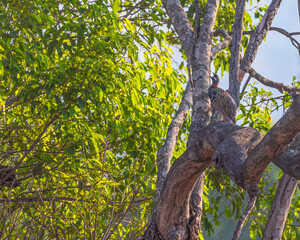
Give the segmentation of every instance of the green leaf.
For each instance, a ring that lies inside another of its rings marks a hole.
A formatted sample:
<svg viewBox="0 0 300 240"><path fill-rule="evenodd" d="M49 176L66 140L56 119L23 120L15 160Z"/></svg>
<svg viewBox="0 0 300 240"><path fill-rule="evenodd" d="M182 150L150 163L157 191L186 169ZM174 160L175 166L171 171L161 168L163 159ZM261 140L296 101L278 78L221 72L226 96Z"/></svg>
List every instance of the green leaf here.
<svg viewBox="0 0 300 240"><path fill-rule="evenodd" d="M0 60L0 76L4 74L4 68L2 62Z"/></svg>
<svg viewBox="0 0 300 240"><path fill-rule="evenodd" d="M232 213L228 207L226 205L225 207L225 217L227 218L231 218L232 217Z"/></svg>
<svg viewBox="0 0 300 240"><path fill-rule="evenodd" d="M74 146L71 146L67 148L66 151L69 155L74 155L75 154L75 150Z"/></svg>
<svg viewBox="0 0 300 240"><path fill-rule="evenodd" d="M113 1L112 6L114 12L116 13L120 10L120 6L121 2L120 0L111 0Z"/></svg>

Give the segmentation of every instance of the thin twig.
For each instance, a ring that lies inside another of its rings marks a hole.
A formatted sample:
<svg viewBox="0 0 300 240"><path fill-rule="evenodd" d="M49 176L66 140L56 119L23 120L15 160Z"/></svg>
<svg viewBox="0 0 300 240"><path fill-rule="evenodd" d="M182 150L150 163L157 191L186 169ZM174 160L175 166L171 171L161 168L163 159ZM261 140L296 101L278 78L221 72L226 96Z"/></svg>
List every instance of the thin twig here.
<svg viewBox="0 0 300 240"><path fill-rule="evenodd" d="M241 97L245 91L248 84L252 77L250 76L252 75L249 75L247 80L246 81L240 94Z"/></svg>
<svg viewBox="0 0 300 240"><path fill-rule="evenodd" d="M289 38L293 46L298 50L300 56L300 44L296 39L292 37L292 34L283 29L276 27L271 27L270 30L276 31L280 33ZM293 33L293 35L298 35L297 33Z"/></svg>
<svg viewBox="0 0 300 240"><path fill-rule="evenodd" d="M20 166L22 162L34 148L36 145L41 139L44 134L47 130L52 124L55 121L59 118L60 114L55 114L49 122L45 125L43 130L42 131L36 139L32 144L29 149L27 149L23 156L19 159L15 166L11 169L10 173L7 174L2 180L4 181L8 179L13 173L14 175L15 170Z"/></svg>
<svg viewBox="0 0 300 240"><path fill-rule="evenodd" d="M232 238L232 240L238 240L242 230L242 228L249 214L252 210L254 207L256 200L256 196L252 197L250 197L250 200L249 200L246 208L239 220L238 224Z"/></svg>
<svg viewBox="0 0 300 240"><path fill-rule="evenodd" d="M72 201L70 202L78 201L82 201L84 200L74 198L62 197L54 197L56 198L50 197L28 197L26 198L12 198L14 199L6 198L0 198L0 203L12 203L31 202L48 201L50 202L55 201Z"/></svg>

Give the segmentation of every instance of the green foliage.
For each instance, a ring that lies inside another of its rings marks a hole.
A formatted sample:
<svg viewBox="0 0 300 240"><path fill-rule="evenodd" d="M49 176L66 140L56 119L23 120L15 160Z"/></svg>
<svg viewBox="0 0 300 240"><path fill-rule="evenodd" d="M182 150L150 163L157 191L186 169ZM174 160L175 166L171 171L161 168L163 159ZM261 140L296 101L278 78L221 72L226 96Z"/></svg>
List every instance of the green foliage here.
<svg viewBox="0 0 300 240"><path fill-rule="evenodd" d="M1 198L18 200L23 199L22 203L1 203L3 216L0 224L4 231L2 237L21 238L33 238L38 236L42 239L60 238L64 239L91 238L121 239L132 238L142 231L150 213L156 178L155 160L156 152L162 141L182 94L182 83L187 79L173 69L171 61L171 51L167 44L168 33L154 29L147 21L159 22L162 14L160 2L144 1L143 11L135 12L134 22L122 14L123 4L133 6L134 2L124 1L111 1L112 9L108 1L69 1L62 5L57 0L41 1L32 0L20 3L5 1L0 4L1 29L0 33L1 115L1 156L2 164L18 166L17 172L23 180L20 187L13 189L2 189ZM49 121L58 115L58 119L48 126ZM153 8L148 9L149 4L153 4Z"/></svg>
<svg viewBox="0 0 300 240"><path fill-rule="evenodd" d="M242 97L243 97L243 101L240 105L240 109L241 113L238 115L236 120L243 119L242 126L247 126L255 128L260 131L266 133L271 127L271 113L273 109L278 109L278 104L276 100L272 97L273 93L269 90L268 92L263 89L259 90L255 85L250 85L250 92L245 92Z"/></svg>

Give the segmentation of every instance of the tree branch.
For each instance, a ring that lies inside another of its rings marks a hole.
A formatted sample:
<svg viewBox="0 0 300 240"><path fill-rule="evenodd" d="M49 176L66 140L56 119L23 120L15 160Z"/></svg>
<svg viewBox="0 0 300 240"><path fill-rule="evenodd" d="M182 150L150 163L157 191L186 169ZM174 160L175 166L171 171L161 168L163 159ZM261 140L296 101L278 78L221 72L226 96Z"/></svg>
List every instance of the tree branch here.
<svg viewBox="0 0 300 240"><path fill-rule="evenodd" d="M238 73L240 62L240 49L243 30L243 20L245 8L246 1L244 0L236 0L235 20L233 28L233 33L232 42L230 63L229 72L229 92L235 101L237 106L239 105L240 87L241 82L243 78L243 76L239 76Z"/></svg>
<svg viewBox="0 0 300 240"><path fill-rule="evenodd" d="M0 203L22 203L37 202L42 201L40 202L49 201L49 202L56 201L73 201L71 202L78 201L82 201L82 200L74 198L62 197L28 197L24 198L11 198L13 199L7 198L0 198Z"/></svg>
<svg viewBox="0 0 300 240"><path fill-rule="evenodd" d="M190 23L186 14L179 1L180 0L164 0L162 1L164 8L165 8L170 19L179 37L182 46L185 52L188 53L189 51L190 44L192 40L193 34L191 23Z"/></svg>
<svg viewBox="0 0 300 240"><path fill-rule="evenodd" d="M273 88L276 88L279 92L283 93L285 91L290 93L293 92L299 92L300 94L300 89L296 88L294 88L287 86L282 83L278 83L265 78L258 73L252 68L249 68L248 74L249 72L250 76L258 80L258 81L266 86Z"/></svg>
<svg viewBox="0 0 300 240"><path fill-rule="evenodd" d="M256 195L255 197L251 197L250 195L250 198L248 202L247 206L239 220L238 224L233 235L232 240L238 240L242 230L242 228L248 216L254 207L255 205L256 199Z"/></svg>
<svg viewBox="0 0 300 240"><path fill-rule="evenodd" d="M188 226L189 228L190 238L191 240L195 239L199 239L198 238L201 228L202 205L203 188L205 179L205 173L203 173L199 178L196 183L193 190L189 201L189 205L190 217ZM191 70L190 69L191 64L191 60L193 56L193 51L195 47L196 40L198 36L200 29L200 14L201 14L199 6L199 0L194 0L195 8L195 24L192 42L190 47L188 70ZM192 77L189 71L190 82L191 80L192 82ZM193 87L194 89L194 84Z"/></svg>
<svg viewBox="0 0 300 240"><path fill-rule="evenodd" d="M274 125L260 142L249 154L246 160L246 168L249 173L249 175L245 177L245 184L247 185L257 183L261 177L267 166L273 159L285 151L286 151L288 145L294 138L300 130L300 95L296 95L293 99L293 103L292 104L284 116Z"/></svg>
<svg viewBox="0 0 300 240"><path fill-rule="evenodd" d="M270 161L280 154L285 151L287 147L300 130L300 113L298 110L300 107L300 95L296 95L292 104L286 113L271 129L265 136L252 128L239 126L229 123L219 122L211 124L201 130L190 143L183 155L176 160L167 174L164 187L157 205L157 215L156 217L157 227L162 236L167 239L175 239L175 234L180 235L180 239L186 239L188 235L188 231L187 227L190 215L189 210L189 198L196 182L198 178L211 163L211 159L216 162L216 166L220 166L225 168L230 178L240 186L246 189L250 197L255 197L258 193L258 189L257 184ZM168 201L172 198L172 204Z"/></svg>
<svg viewBox="0 0 300 240"><path fill-rule="evenodd" d="M190 239L198 239L200 231L201 231L201 219L202 213L203 187L205 179L205 172L203 172L197 181L192 192L189 203L189 213L190 211L189 227Z"/></svg>
<svg viewBox="0 0 300 240"><path fill-rule="evenodd" d="M164 144L159 149L157 153L157 175L156 188L154 202L154 207L152 210L152 219L144 234L144 239L162 239L157 232L157 230L155 218L157 210L157 206L158 200L161 194L162 188L163 188L166 176L170 168L170 161L171 161L178 136L179 131L187 116L187 112L189 111L192 100L193 89L189 80L188 82L182 100L176 113L168 129L166 138Z"/></svg>
<svg viewBox="0 0 300 240"><path fill-rule="evenodd" d="M298 51L300 56L300 44L296 39L291 36L294 35L289 33L285 30L277 27L271 27L270 30L276 31L280 33L289 38L293 46L295 46L295 47ZM295 36L298 33L294 33Z"/></svg>
<svg viewBox="0 0 300 240"><path fill-rule="evenodd" d="M290 143L289 149L273 159L272 162L278 167L286 174L293 177L298 180L300 180L300 151L299 153L300 147L300 134L298 133L291 144Z"/></svg>
<svg viewBox="0 0 300 240"><path fill-rule="evenodd" d="M211 163L211 159L216 146L218 146L224 139L228 135L232 132L242 128L242 127L230 123L218 122L218 123L210 125L200 131L195 137L194 141L191 142L187 149L173 164L167 175L165 182L157 207L157 215L156 217L157 227L159 231L165 239L173 239L175 233L179 233L181 237L180 239L186 239L188 235L187 225L190 218L189 207L189 199L195 184L199 177ZM172 204L170 204L170 199L172 199Z"/></svg>
<svg viewBox="0 0 300 240"><path fill-rule="evenodd" d="M52 124L55 121L59 118L60 114L55 114L49 122L45 125L43 130L42 131L36 139L31 145L25 152L24 154L18 161L14 167L12 167L11 171L4 177L3 177L2 181L6 181L9 177L13 175L15 171L22 163L22 162L34 148L36 145L41 139L44 134L47 130Z"/></svg>
<svg viewBox="0 0 300 240"><path fill-rule="evenodd" d="M199 0L196 0L194 1L195 5L195 16L196 14L195 24L192 41L189 47L189 51L187 54L187 58L188 62L187 66L188 72L189 80L191 83L193 88L194 88L193 77L192 79L191 70L191 61L193 54L192 54L194 49L196 40L200 29L200 13L199 4Z"/></svg>
<svg viewBox="0 0 300 240"><path fill-rule="evenodd" d="M241 62L240 68L245 72L248 72L250 67L252 64L256 56L258 49L259 46L265 37L271 26L273 20L280 6L282 0L272 0L272 1L262 19L254 31L251 35L248 46L246 50L245 54Z"/></svg>
<svg viewBox="0 0 300 240"><path fill-rule="evenodd" d="M157 153L157 170L158 168L156 187L155 198L154 202L157 203L161 190L162 190L165 179L170 167L170 163L176 143L179 131L187 116L187 112L189 111L192 100L193 89L190 82L188 82L186 88L186 89L179 107L169 127L164 145L160 147Z"/></svg>
<svg viewBox="0 0 300 240"><path fill-rule="evenodd" d="M212 47L211 52L210 61L213 61L215 58L218 52L219 52L227 47L231 44L232 40L232 38L228 35L226 31L222 29L219 29L214 32L214 36L222 35L226 38L225 39Z"/></svg>
<svg viewBox="0 0 300 240"><path fill-rule="evenodd" d="M296 135L300 130L300 113L298 110L300 107L300 95L296 95L291 106L283 117L270 129L268 133L264 136L256 130L251 128L246 128L235 131L229 136L219 145L214 153L213 159L216 163L216 166L223 167L225 168L229 177L238 185L246 189L250 196L256 196L258 193L258 189L257 185L263 173L270 162L277 156L284 152Z"/></svg>
<svg viewBox="0 0 300 240"><path fill-rule="evenodd" d="M249 75L242 89L240 96L240 98L245 91L248 84L251 79L251 77L253 76Z"/></svg>

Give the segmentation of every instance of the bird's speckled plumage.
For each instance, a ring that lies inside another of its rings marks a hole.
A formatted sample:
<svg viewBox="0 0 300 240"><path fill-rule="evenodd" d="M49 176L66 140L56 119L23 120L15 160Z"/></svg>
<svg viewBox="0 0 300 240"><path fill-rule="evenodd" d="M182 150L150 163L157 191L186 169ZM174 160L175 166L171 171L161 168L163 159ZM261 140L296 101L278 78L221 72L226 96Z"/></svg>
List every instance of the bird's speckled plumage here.
<svg viewBox="0 0 300 240"><path fill-rule="evenodd" d="M237 107L234 100L233 99L229 94L229 93L222 89L218 87L219 79L219 77L214 73L214 77L211 77L212 81L212 85L209 87L208 92L211 102L213 109L213 114L215 110L219 111L223 116L223 122L225 119L225 115L228 116L235 124L235 120L234 118Z"/></svg>

